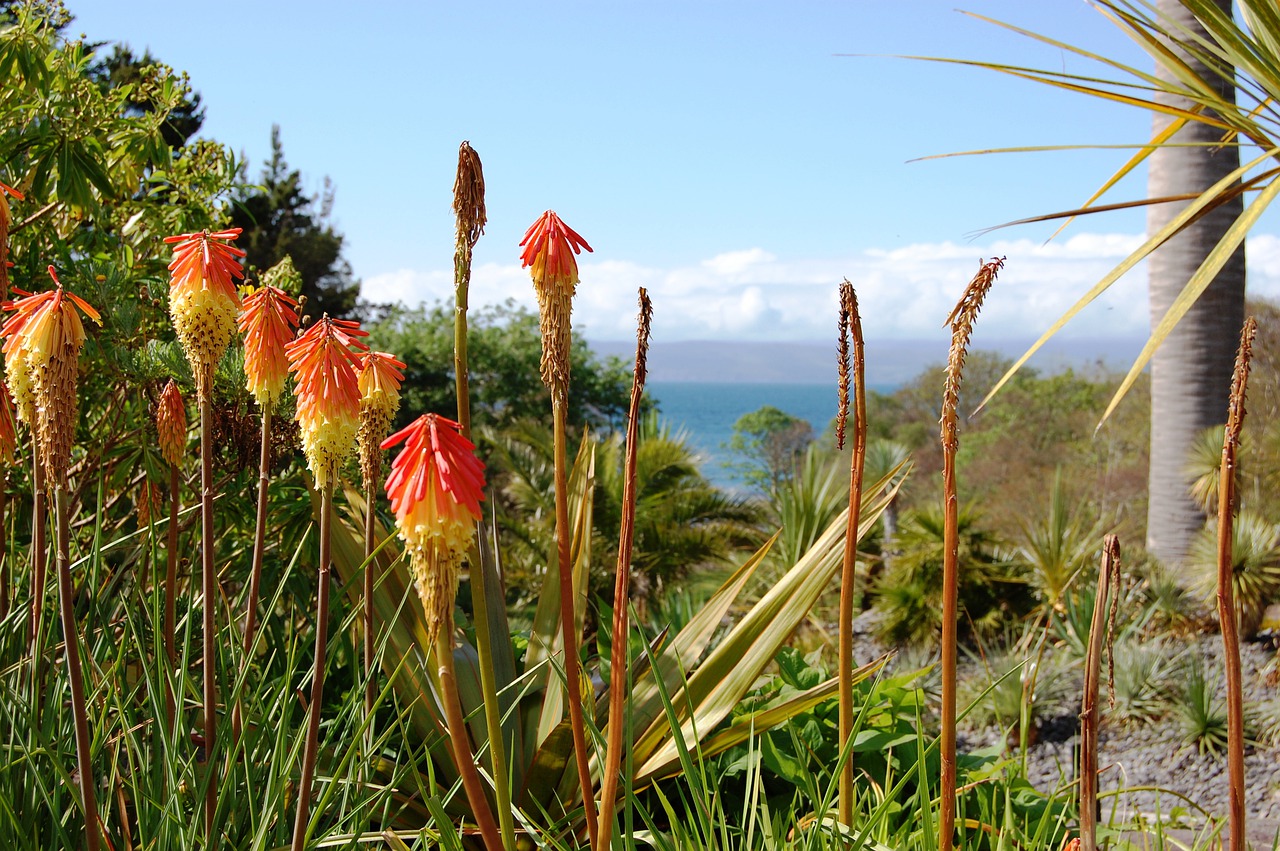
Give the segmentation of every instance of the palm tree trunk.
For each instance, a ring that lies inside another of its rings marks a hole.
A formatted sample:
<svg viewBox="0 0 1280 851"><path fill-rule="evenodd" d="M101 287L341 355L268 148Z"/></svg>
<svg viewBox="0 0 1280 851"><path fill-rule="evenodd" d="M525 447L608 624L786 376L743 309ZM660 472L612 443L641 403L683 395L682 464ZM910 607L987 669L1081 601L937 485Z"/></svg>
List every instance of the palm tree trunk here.
<svg viewBox="0 0 1280 851"><path fill-rule="evenodd" d="M1239 328L1244 320L1245 257L1242 249L1235 254L1154 355L1151 364L1151 437L1147 548L1167 565L1177 566L1185 556L1192 537L1204 524L1205 517L1189 495L1185 463L1195 436L1204 429L1224 422ZM1148 187L1150 197L1201 192L1240 166L1238 148L1212 146L1223 139L1221 130L1192 121L1170 140L1176 147L1162 147L1151 156ZM1213 210L1154 252L1148 261L1150 315L1154 328L1199 265L1242 210L1241 198ZM1180 0L1158 0L1157 9L1176 33L1178 26L1203 36L1204 30ZM1164 204L1150 207L1147 231L1153 233L1178 214L1183 204ZM1197 72L1217 81L1222 98L1234 101L1234 84L1230 77L1221 80L1199 63L1184 57ZM1186 108L1191 102L1186 99L1163 94L1158 100ZM1156 113L1154 120L1156 133L1168 126L1171 117ZM1230 14L1231 0L1214 0ZM1168 79L1168 72L1158 67L1157 76Z"/></svg>

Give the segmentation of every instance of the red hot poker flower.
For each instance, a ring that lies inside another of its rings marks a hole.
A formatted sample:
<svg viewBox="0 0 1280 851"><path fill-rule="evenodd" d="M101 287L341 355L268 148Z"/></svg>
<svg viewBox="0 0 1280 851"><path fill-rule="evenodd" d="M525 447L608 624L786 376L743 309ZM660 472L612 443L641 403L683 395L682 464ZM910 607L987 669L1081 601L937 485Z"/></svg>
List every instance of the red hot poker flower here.
<svg viewBox="0 0 1280 851"><path fill-rule="evenodd" d="M576 255L584 248L590 252L592 248L553 212L548 210L530 227L522 241L522 267L529 267L538 301L542 348L540 368L542 379L555 397L561 400L567 395L569 382L571 337L570 322L573 295L579 279Z"/></svg>
<svg viewBox="0 0 1280 851"><path fill-rule="evenodd" d="M576 256L583 249L592 253L591 248L582 237L570 228L552 210L546 210L528 230L519 245L524 248L521 256L522 268L530 267L535 286L545 286L568 287L570 296L579 280Z"/></svg>
<svg viewBox="0 0 1280 851"><path fill-rule="evenodd" d="M256 289L243 300L244 310L238 320L238 327L244 336L245 354L245 368L248 388L260 405L264 407L273 403L282 395L288 372L288 363L285 348L293 339L298 325L297 302L283 290L268 284Z"/></svg>
<svg viewBox="0 0 1280 851"><path fill-rule="evenodd" d="M357 375L358 359L351 349L367 350L367 346L353 338L367 335L356 322L331 319L326 315L285 347L290 368L296 379L297 419L302 430L303 447L318 487L323 487L336 478L337 472L354 447L359 423L360 397Z"/></svg>
<svg viewBox="0 0 1280 851"><path fill-rule="evenodd" d="M387 352L367 352L360 357L361 366L358 381L361 396L360 409L360 423L357 442L359 447L362 478L371 492L381 469L381 452L379 444L386 435L400 404L399 387L405 376L401 371L406 365Z"/></svg>
<svg viewBox="0 0 1280 851"><path fill-rule="evenodd" d="M211 385L213 371L234 336L241 302L233 280L244 277L239 260L246 253L228 244L240 234L239 228L213 233L206 232L182 234L164 238L166 243L173 245L173 258L170 263L170 314L179 339L196 375L198 392L202 397Z"/></svg>
<svg viewBox="0 0 1280 851"><path fill-rule="evenodd" d="M3 349L6 359L6 369L15 397L29 399L35 419L33 423L42 460L53 484L65 484L76 417L76 385L79 352L86 337L77 308L100 325L100 316L86 301L63 290L52 265L48 269L57 289L3 302L3 309L15 311L0 329L0 337L6 338Z"/></svg>
<svg viewBox="0 0 1280 851"><path fill-rule="evenodd" d="M161 454L169 464L180 467L187 442L187 423L185 407L180 390L174 381L170 379L162 392L155 414L155 418Z"/></svg>
<svg viewBox="0 0 1280 851"><path fill-rule="evenodd" d="M459 433L460 424L434 414L425 414L380 444L384 450L405 442L405 447L394 460L385 487L395 513L400 534L405 543L431 634L448 620L456 593L459 569L471 543L476 523L482 516L480 503L483 499L484 465L474 454L474 445Z"/></svg>

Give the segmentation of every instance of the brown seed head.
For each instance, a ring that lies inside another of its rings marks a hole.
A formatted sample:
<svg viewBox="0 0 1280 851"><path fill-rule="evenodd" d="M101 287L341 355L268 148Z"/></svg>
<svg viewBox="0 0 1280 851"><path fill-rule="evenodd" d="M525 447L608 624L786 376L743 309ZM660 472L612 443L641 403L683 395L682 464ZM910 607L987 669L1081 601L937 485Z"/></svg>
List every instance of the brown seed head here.
<svg viewBox="0 0 1280 851"><path fill-rule="evenodd" d="M836 423L837 450L843 449L850 401L850 323L857 310L856 295L850 282L845 278L839 288L838 349L837 356L838 378L838 405Z"/></svg>
<svg viewBox="0 0 1280 851"><path fill-rule="evenodd" d="M945 449L954 451L958 444L958 419L957 412L962 375L968 346L974 323L984 300L1006 260L1000 256L982 264L944 324L952 329L952 338L947 367L941 421L941 440Z"/></svg>
<svg viewBox="0 0 1280 851"><path fill-rule="evenodd" d="M487 220L485 205L485 186L481 161L477 153L465 140L460 146L457 171L454 187L454 198L453 207L456 217L457 239L460 246L465 245L469 253L483 233Z"/></svg>
<svg viewBox="0 0 1280 851"><path fill-rule="evenodd" d="M1234 485L1234 475L1245 415L1247 384L1251 366L1253 344L1257 331L1257 324L1254 316L1248 316L1242 328L1240 342L1233 372L1229 401L1228 418L1224 434L1224 443L1221 461L1221 469L1230 471L1230 493L1225 496L1230 500L1228 509L1234 513L1237 509L1238 496ZM1219 500L1225 497L1219 494Z"/></svg>
<svg viewBox="0 0 1280 851"><path fill-rule="evenodd" d="M642 386L647 380L647 354L650 342L652 314L652 304L646 288L640 287L638 293L639 312L637 334L637 351L634 369L634 379L637 385Z"/></svg>

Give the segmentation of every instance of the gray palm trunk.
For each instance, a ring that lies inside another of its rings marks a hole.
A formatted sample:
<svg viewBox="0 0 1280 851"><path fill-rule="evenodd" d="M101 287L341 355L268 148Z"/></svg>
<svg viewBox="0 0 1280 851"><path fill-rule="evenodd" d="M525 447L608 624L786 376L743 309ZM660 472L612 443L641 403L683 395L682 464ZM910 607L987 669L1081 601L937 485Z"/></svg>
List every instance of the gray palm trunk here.
<svg viewBox="0 0 1280 851"><path fill-rule="evenodd" d="M1177 569L1182 565L1193 535L1204 526L1205 517L1190 496L1187 463L1196 435L1204 429L1225 422L1234 357L1244 313L1245 285L1245 258L1243 248L1236 253L1155 354L1151 368L1151 435L1147 547L1163 564ZM1173 142L1192 146L1160 148L1150 159L1148 188L1150 197L1202 192L1239 166L1239 151L1233 146L1211 147L1202 144L1222 141L1222 131L1194 121L1174 136ZM1243 209L1238 199L1214 210L1158 249L1148 260L1151 324L1155 327L1197 268ZM1179 0L1158 0L1159 13L1202 36L1205 32ZM1178 214L1183 202L1149 207L1148 232L1153 233ZM1194 66L1204 77L1215 81L1223 98L1234 101L1234 84L1195 62ZM1157 113L1153 122L1157 133L1169 124L1171 117ZM1186 107L1191 105L1187 99L1165 96L1161 100ZM1219 6L1230 11L1230 0L1216 0ZM1170 76L1160 67L1156 74L1167 80Z"/></svg>

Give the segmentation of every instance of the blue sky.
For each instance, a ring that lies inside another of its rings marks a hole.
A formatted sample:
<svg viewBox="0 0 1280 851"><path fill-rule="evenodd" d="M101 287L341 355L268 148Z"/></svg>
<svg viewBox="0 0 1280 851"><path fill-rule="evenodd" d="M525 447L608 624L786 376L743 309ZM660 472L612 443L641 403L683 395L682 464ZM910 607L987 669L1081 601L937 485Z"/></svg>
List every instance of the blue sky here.
<svg viewBox="0 0 1280 851"><path fill-rule="evenodd" d="M484 161L490 224L476 251L472 305L512 298L533 305L527 275L519 270L517 241L542 209L553 208L591 243L575 315L591 337L617 339L633 334L635 286L649 286L656 305L655 339L827 340L834 322L836 284L847 275L859 289L869 338L934 336L980 258L1007 253L1007 269L979 328L996 336L1028 336L1044 327L1140 239L1142 213L1092 217L1044 247L1051 226L1021 227L974 239L980 228L1081 203L1124 159L1123 152L1032 153L908 162L914 158L968 149L1038 144L1131 143L1143 140L1149 116L986 72L864 54L946 55L1086 71L1089 66L1069 54L956 11L956 6L1149 66L1134 46L1084 0L846 0L839 2L350 3L234 0L188 7L147 0L70 0L76 30L93 40L124 41L188 72L208 109L204 132L245 155L255 176L268 153L271 124L280 124L286 157L317 192L327 176L336 188L334 223L347 237L346 255L370 298L414 302L450 296L453 228L450 204L457 145L468 138ZM1147 327L1141 275L1125 282L1071 331L1133 337ZM1250 244L1253 290L1280 294L1280 243L1266 230ZM1142 179L1121 188L1118 199L1142 195Z"/></svg>

